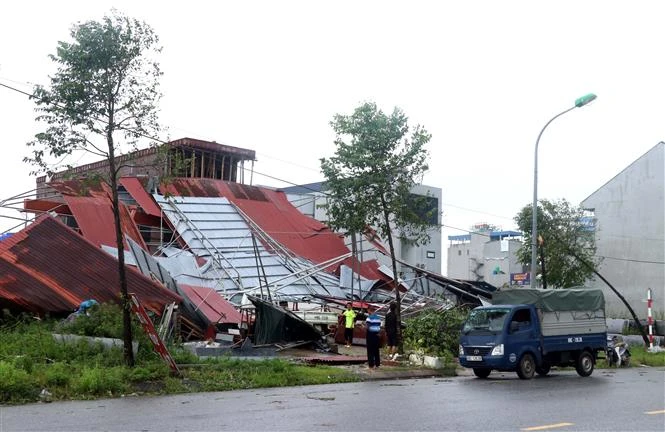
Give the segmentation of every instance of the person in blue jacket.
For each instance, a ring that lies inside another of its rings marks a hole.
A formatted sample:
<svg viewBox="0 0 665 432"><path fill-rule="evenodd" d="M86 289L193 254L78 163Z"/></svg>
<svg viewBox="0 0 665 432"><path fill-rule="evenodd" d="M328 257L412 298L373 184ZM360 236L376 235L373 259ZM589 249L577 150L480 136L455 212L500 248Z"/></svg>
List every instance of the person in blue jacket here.
<svg viewBox="0 0 665 432"><path fill-rule="evenodd" d="M380 367L380 339L379 335L381 328L381 319L376 313L371 313L366 320L366 345L367 349L368 365L370 369L374 369Z"/></svg>

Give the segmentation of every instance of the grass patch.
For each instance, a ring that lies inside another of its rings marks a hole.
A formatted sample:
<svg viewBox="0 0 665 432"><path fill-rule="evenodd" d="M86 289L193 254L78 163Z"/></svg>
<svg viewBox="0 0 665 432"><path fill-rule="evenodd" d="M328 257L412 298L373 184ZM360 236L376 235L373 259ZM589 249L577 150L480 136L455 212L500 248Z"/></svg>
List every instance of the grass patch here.
<svg viewBox="0 0 665 432"><path fill-rule="evenodd" d="M249 360L215 359L213 362L209 361L200 367L189 368L184 371L185 377L200 384L203 391L219 391L239 389L319 384L347 382L358 381L356 375L348 371L328 366L309 366L292 363L281 359L274 359L257 361Z"/></svg>
<svg viewBox="0 0 665 432"><path fill-rule="evenodd" d="M647 349L640 345L641 346L630 346L629 348L631 355L630 362L630 366L633 367L644 365L652 367L661 367L665 366L665 351L656 353L650 353ZM597 368L613 368L616 366L609 366L606 359L599 359L596 365Z"/></svg>
<svg viewBox="0 0 665 432"><path fill-rule="evenodd" d="M177 378L170 375L170 370L154 351L142 333L135 336L142 342L134 369L124 367L122 350L118 348L106 349L101 344L91 345L84 341L64 344L56 341L51 334L55 332L66 332L62 322L34 320L30 317L20 317L10 322L0 322L0 404L14 404L38 401L43 388L49 391L53 400L88 399L99 397L115 397L125 394L156 394L210 391L348 382L359 380L356 374L344 369L321 365L309 366L278 359L253 361L224 358L202 360L179 346L169 346L170 351L178 364L192 364L181 369L184 377ZM121 311L114 312L102 305L104 321L91 316L68 328L78 334L88 336L118 336L117 316ZM105 328L105 319L110 322L110 329Z"/></svg>
<svg viewBox="0 0 665 432"><path fill-rule="evenodd" d="M629 349L631 353L631 364L634 365L642 364L654 367L660 367L665 366L665 351L656 353L652 353L650 352L642 346L631 346Z"/></svg>

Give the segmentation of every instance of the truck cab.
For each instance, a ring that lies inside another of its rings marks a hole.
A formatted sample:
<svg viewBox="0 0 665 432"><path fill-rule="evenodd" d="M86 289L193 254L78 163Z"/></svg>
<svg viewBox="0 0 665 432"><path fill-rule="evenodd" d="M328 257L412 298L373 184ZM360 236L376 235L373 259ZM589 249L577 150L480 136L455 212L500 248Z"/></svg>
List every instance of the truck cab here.
<svg viewBox="0 0 665 432"><path fill-rule="evenodd" d="M506 371L516 371L521 374L520 369L516 369L518 365L518 359L522 359L525 353L530 353L536 363L540 363L540 339L539 322L536 309L531 305L495 305L475 308L464 323L461 334L459 359L462 366L472 368L475 375L482 378L489 376L491 370ZM525 371L525 375L532 375L536 368L534 363L532 371Z"/></svg>
<svg viewBox="0 0 665 432"><path fill-rule="evenodd" d="M580 376L588 377L592 373L598 353L604 352L606 341L606 328L602 292L588 289L550 290L546 294L536 290L521 289L517 294L508 292L498 295L494 305L477 307L471 311L461 330L459 349L459 360L462 367L472 368L475 375L482 379L488 377L492 370L505 371L515 371L521 379L531 379L535 373L547 376L552 366L574 366ZM529 303L520 304L501 302L502 299L533 300Z"/></svg>

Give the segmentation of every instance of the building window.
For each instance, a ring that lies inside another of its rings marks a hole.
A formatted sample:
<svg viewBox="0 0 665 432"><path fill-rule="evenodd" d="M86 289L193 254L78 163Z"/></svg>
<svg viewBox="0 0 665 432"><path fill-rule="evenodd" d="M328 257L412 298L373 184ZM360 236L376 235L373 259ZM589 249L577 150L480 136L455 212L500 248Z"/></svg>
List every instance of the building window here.
<svg viewBox="0 0 665 432"><path fill-rule="evenodd" d="M461 256L462 255L462 251L460 250L458 250L458 255Z"/></svg>
<svg viewBox="0 0 665 432"><path fill-rule="evenodd" d="M466 253L467 257L469 254L469 250L467 250Z"/></svg>
<svg viewBox="0 0 665 432"><path fill-rule="evenodd" d="M436 256L435 251L427 251L426 256L430 259L434 259Z"/></svg>

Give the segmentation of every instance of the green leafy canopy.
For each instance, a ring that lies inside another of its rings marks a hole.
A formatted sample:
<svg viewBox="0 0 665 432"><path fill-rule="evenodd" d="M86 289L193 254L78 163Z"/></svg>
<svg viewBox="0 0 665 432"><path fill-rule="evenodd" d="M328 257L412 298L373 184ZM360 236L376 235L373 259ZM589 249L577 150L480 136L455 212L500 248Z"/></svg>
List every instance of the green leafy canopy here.
<svg viewBox="0 0 665 432"><path fill-rule="evenodd" d="M329 198L325 206L332 229L363 233L368 225L376 228L385 239L391 234L391 227L397 228L403 237L410 239L417 243L429 240L427 229L432 227L423 220L422 208L426 203L423 197L417 197L410 193L413 186L421 182L423 175L428 169L427 161L429 156L425 146L432 137L421 125L410 128L405 114L397 107L389 116L379 109L375 103L367 102L358 107L351 115L336 114L330 123L336 135L336 151L334 156L321 159L321 168L325 177Z"/></svg>
<svg viewBox="0 0 665 432"><path fill-rule="evenodd" d="M544 199L539 201L537 217L538 229L538 235L542 240L542 247L538 246L538 255L540 259L544 253L547 283L553 287L566 288L581 286L593 275L593 270L587 267L570 253L571 251L595 267L598 265L595 255L596 250L594 230L586 223L588 216L583 208L574 206L564 199L553 201ZM529 264L531 259L532 206L528 205L523 208L515 218L518 227L524 234L525 241L517 253L519 261L523 264ZM538 274L542 269L538 268Z"/></svg>
<svg viewBox="0 0 665 432"><path fill-rule="evenodd" d="M105 158L120 151L115 143L121 142L135 147L138 138L154 135L160 128L157 119L157 102L162 98L157 86L162 73L155 57L161 50L157 36L147 24L127 17L114 10L100 21L88 21L74 25L70 32L71 41L59 41L55 55L50 55L50 59L57 65L57 70L50 78L50 86L36 85L33 97L38 114L37 120L46 125L46 129L35 136L28 146L33 148L32 155L23 160L39 167L37 172L53 173L58 168L72 168L64 162L74 152L83 151ZM114 142L113 137L117 131L124 140ZM106 145L115 146L112 153Z"/></svg>

